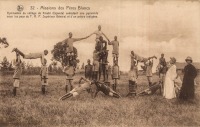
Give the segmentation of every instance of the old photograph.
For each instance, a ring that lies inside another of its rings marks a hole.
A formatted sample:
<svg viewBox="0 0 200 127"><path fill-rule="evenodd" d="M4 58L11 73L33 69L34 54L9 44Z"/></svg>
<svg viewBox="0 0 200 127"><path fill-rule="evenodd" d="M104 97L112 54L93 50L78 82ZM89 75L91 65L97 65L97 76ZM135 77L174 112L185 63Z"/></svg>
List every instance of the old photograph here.
<svg viewBox="0 0 200 127"><path fill-rule="evenodd" d="M112 127L173 126L200 126L200 30L200 0L50 0L0 0L0 127L72 127L76 126L85 127Z"/></svg>

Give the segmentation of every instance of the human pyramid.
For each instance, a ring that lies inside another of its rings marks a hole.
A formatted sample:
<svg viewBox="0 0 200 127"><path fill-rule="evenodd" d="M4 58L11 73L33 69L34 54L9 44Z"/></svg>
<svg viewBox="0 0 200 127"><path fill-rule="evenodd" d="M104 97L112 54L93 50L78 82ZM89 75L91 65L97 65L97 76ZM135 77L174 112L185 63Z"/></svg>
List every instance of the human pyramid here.
<svg viewBox="0 0 200 127"><path fill-rule="evenodd" d="M95 98L100 91L109 96L117 98L121 97L119 93L116 92L116 89L119 84L120 76L120 71L118 63L119 55L119 41L117 40L117 36L114 36L114 40L110 41L106 35L101 31L101 27L99 24L98 30L88 36L81 38L72 38L73 34L70 32L68 38L62 41L62 45L65 49L65 56L66 54L65 62L61 62L63 67L63 71L66 75L66 81L65 88L66 94L61 97L60 100L63 100L70 97L75 97L81 93L81 92L86 91L91 94L92 98ZM145 95L154 94L159 88L162 93L163 85L163 76L165 76L166 71L162 71L168 66L164 58L164 54L162 54L158 65L160 81L152 84L152 75L153 59L157 59L157 57L153 56L145 58L140 56L133 51L129 54L131 55L131 65L130 70L128 75L129 85L129 91L127 96L132 96L132 95L136 96L137 81L138 75L138 69L137 67L139 62L144 64L146 68L146 73L147 79L149 83L149 88L145 90L138 93L137 95ZM88 64L85 69L85 77L81 77L77 86L73 88L73 81L76 70L76 63L78 55L76 48L73 45L74 42L83 40L88 38L94 34L96 35L95 42L96 40L95 48L93 52L93 65L90 64L90 60L88 60ZM48 50L44 50L44 52L40 53L33 53L25 54L17 48L15 48L11 51L16 53L16 59L14 60L15 70L13 78L14 78L14 86L13 93L16 97L16 92L19 85L21 75L22 71L22 63L20 57L21 55L25 59L35 59L40 58L42 66L40 71L41 81L41 90L44 95L46 92L46 87L48 84L48 74L47 61L44 57L48 54ZM107 45L113 45L112 57L113 55L113 64L111 74L113 82L112 89L108 80L108 59L107 61L109 51L107 49ZM101 73L103 70L103 82L100 81L101 77ZM171 58L171 61L176 61L176 58ZM103 39L104 36L107 40L107 41ZM92 86L96 86L94 90Z"/></svg>

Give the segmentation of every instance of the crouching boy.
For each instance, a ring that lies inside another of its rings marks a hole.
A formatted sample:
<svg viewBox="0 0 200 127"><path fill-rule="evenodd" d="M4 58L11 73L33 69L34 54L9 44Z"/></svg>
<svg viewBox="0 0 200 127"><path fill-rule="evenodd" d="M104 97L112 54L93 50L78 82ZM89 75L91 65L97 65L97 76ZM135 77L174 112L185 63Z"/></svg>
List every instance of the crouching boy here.
<svg viewBox="0 0 200 127"><path fill-rule="evenodd" d="M17 88L19 87L20 79L22 71L22 62L20 58L20 56L17 52L16 54L16 59L14 59L13 63L15 71L14 69L14 71L13 80L14 78L13 88L14 86L13 91L13 95L16 96Z"/></svg>
<svg viewBox="0 0 200 127"><path fill-rule="evenodd" d="M46 63L47 65L47 61L45 58L40 71L41 81L41 85L42 87L41 88L42 94L45 94L46 90L46 88L45 88L48 84L48 69Z"/></svg>

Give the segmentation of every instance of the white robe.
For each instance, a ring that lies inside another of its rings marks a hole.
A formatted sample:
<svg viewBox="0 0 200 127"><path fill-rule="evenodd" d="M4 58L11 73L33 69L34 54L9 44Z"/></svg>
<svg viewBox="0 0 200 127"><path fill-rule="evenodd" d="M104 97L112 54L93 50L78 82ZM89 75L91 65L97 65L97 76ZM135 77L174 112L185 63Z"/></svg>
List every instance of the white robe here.
<svg viewBox="0 0 200 127"><path fill-rule="evenodd" d="M174 80L176 79L177 75L176 70L176 66L174 65L172 65L168 70L165 77L164 86L163 96L167 99L172 99L176 97Z"/></svg>

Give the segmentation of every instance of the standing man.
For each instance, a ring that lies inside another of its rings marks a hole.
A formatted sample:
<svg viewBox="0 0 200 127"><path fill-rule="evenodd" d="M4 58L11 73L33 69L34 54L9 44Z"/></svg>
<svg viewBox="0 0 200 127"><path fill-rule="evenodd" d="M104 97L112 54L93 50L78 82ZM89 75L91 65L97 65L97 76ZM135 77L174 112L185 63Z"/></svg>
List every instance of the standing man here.
<svg viewBox="0 0 200 127"><path fill-rule="evenodd" d="M99 73L99 81L101 77L101 73L103 70L103 74L104 80L105 82L106 70L106 64L108 63L107 58L108 56L107 43L105 40L104 41L102 36L100 36L100 42L99 42L101 46L100 51L100 55L99 53L100 59L99 58L100 66L99 70L100 68Z"/></svg>
<svg viewBox="0 0 200 127"><path fill-rule="evenodd" d="M20 56L16 51L16 59L14 59L13 63L15 71L14 69L14 73L13 78L14 79L13 88L14 86L13 91L13 95L16 96L17 88L19 88L20 80L22 72L22 62L20 58Z"/></svg>
<svg viewBox="0 0 200 127"><path fill-rule="evenodd" d="M132 95L136 95L137 82L138 74L138 70L136 61L134 60L135 61L131 61L131 66L130 70L128 74L129 82L129 93L126 95L128 96Z"/></svg>
<svg viewBox="0 0 200 127"><path fill-rule="evenodd" d="M64 46L65 44L66 48L66 53L69 60L69 61L74 59L74 55L73 44L74 42L84 40L82 39L86 39L90 36L87 36L83 38L72 38L73 35L71 31L69 34L69 37L63 41L62 42Z"/></svg>
<svg viewBox="0 0 200 127"><path fill-rule="evenodd" d="M150 88L152 85L152 71L153 63L153 59L151 60L149 60L145 63L146 67L146 74L149 85Z"/></svg>
<svg viewBox="0 0 200 127"><path fill-rule="evenodd" d="M73 65L73 63L71 60L69 63L69 66L65 66L63 69L63 71L66 75L66 79L65 88L66 93L72 90L73 88L73 81L75 73L75 69Z"/></svg>
<svg viewBox="0 0 200 127"><path fill-rule="evenodd" d="M92 72L93 66L89 63L91 63L89 58L87 61L88 64L85 66L85 78L91 80L92 80Z"/></svg>
<svg viewBox="0 0 200 127"><path fill-rule="evenodd" d="M45 94L46 92L46 87L48 84L48 68L46 64L47 64L47 60L45 59L44 58L44 63L41 68L40 72L41 80L41 88L42 94Z"/></svg>
<svg viewBox="0 0 200 127"><path fill-rule="evenodd" d="M108 39L108 44L111 45L113 45L113 52L112 50L113 58L113 65L115 60L116 60L118 64L119 50L119 41L117 40L117 36L115 36L113 41L110 42Z"/></svg>
<svg viewBox="0 0 200 127"><path fill-rule="evenodd" d="M159 70L159 75L160 81L163 85L165 75L167 70L167 64L164 57L164 55L162 52L161 57L159 60L158 70L159 68L158 72Z"/></svg>
<svg viewBox="0 0 200 127"><path fill-rule="evenodd" d="M112 68L112 72L113 86L113 90L116 91L116 88L119 83L120 76L120 72L119 67L117 63L117 61L114 61L115 64L114 64Z"/></svg>
<svg viewBox="0 0 200 127"><path fill-rule="evenodd" d="M167 70L167 65L166 61L164 57L164 55L162 52L161 57L159 60L159 63L157 67L159 76L159 81L161 84L161 91L163 91L163 85L165 77Z"/></svg>
<svg viewBox="0 0 200 127"><path fill-rule="evenodd" d="M105 64L107 61L108 54L107 45L107 41L104 40L102 36L100 38L100 43L101 47L99 51L101 52L100 56L100 60L99 61Z"/></svg>
<svg viewBox="0 0 200 127"><path fill-rule="evenodd" d="M193 60L192 59L192 58L188 56L185 60L187 64L184 69L184 73L183 82L181 89L179 98L183 100L194 99L194 90L195 92L194 84L194 80L197 75L197 71L195 67L191 64Z"/></svg>
<svg viewBox="0 0 200 127"><path fill-rule="evenodd" d="M166 99L172 99L176 97L175 88L175 78L176 80L178 76L176 71L176 67L175 62L176 64L176 59L173 57L171 57L169 63L170 63L169 67L170 66L168 70L167 71L165 78L164 84L163 95Z"/></svg>
<svg viewBox="0 0 200 127"><path fill-rule="evenodd" d="M100 60L99 56L99 52L95 49L93 52L93 80L97 81L98 79L99 65L99 58Z"/></svg>

